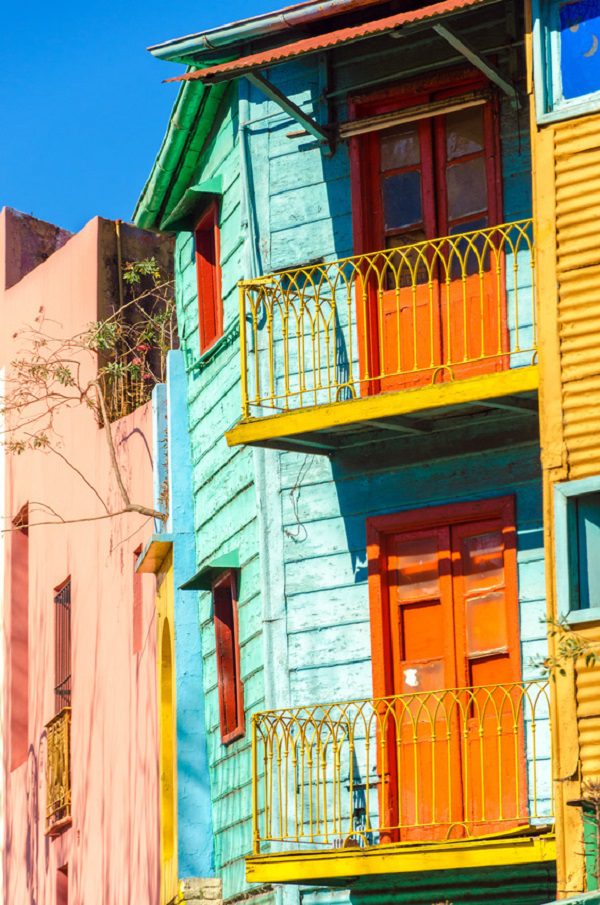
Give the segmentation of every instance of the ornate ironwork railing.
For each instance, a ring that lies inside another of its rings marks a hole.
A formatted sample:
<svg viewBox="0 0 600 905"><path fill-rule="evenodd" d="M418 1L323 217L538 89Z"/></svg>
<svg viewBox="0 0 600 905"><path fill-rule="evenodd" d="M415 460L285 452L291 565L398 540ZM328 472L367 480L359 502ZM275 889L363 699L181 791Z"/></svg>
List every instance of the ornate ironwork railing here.
<svg viewBox="0 0 600 905"><path fill-rule="evenodd" d="M379 392L408 388L532 364L536 357L535 282L532 220L528 219L358 256L302 266L240 283L240 329L243 418L341 401Z"/></svg>
<svg viewBox="0 0 600 905"><path fill-rule="evenodd" d="M253 718L253 812L254 852L317 848L364 847L388 842L457 840L525 827L546 826L553 821L550 763L549 688L547 680L522 683L435 691L258 713Z"/></svg>
<svg viewBox="0 0 600 905"><path fill-rule="evenodd" d="M57 832L71 820L71 707L64 707L46 726L47 752L46 775L46 832L50 834Z"/></svg>

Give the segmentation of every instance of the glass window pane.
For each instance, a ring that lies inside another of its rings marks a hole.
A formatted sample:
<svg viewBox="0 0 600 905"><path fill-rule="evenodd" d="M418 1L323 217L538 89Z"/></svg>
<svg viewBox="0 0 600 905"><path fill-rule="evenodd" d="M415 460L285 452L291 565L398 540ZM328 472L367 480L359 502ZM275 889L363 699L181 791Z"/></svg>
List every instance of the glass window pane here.
<svg viewBox="0 0 600 905"><path fill-rule="evenodd" d="M500 591L468 599L466 603L466 618L467 652L469 657L479 657L506 651L508 647L508 634L504 593Z"/></svg>
<svg viewBox="0 0 600 905"><path fill-rule="evenodd" d="M449 160L480 151L484 149L483 118L483 107L473 107L463 110L457 111L446 116L446 132L447 156Z"/></svg>
<svg viewBox="0 0 600 905"><path fill-rule="evenodd" d="M398 598L402 600L415 600L439 596L439 564L437 538L432 536L401 541L397 547L393 562L396 569L396 579Z"/></svg>
<svg viewBox="0 0 600 905"><path fill-rule="evenodd" d="M417 128L405 126L382 134L381 139L381 170L385 171L420 164L420 143Z"/></svg>
<svg viewBox="0 0 600 905"><path fill-rule="evenodd" d="M429 275L428 261L431 257L426 248L409 249L405 247L415 245L423 242L426 238L425 231L419 227L410 231L399 233L386 237L385 244L385 249L392 249L402 247L406 248L403 252L389 255L387 259L390 264L390 268L386 273L386 289L400 288L406 286L412 286L415 281L420 284L428 281Z"/></svg>
<svg viewBox="0 0 600 905"><path fill-rule="evenodd" d="M565 99L579 97L600 90L600 0L570 0L559 5L561 60L562 92Z"/></svg>
<svg viewBox="0 0 600 905"><path fill-rule="evenodd" d="M382 180L385 230L387 231L416 224L422 222L421 177L420 171L416 170L387 177Z"/></svg>
<svg viewBox="0 0 600 905"><path fill-rule="evenodd" d="M487 183L484 158L480 157L465 162L454 164L447 168L448 217L452 220L487 209Z"/></svg>
<svg viewBox="0 0 600 905"><path fill-rule="evenodd" d="M504 562L503 558L504 544L501 530L464 538L462 545L462 563L463 579L465 592L473 592L480 591L503 584L504 579Z"/></svg>
<svg viewBox="0 0 600 905"><path fill-rule="evenodd" d="M578 565L579 581L579 606L583 609L600 606L600 493L584 494L577 501L577 526L579 561Z"/></svg>

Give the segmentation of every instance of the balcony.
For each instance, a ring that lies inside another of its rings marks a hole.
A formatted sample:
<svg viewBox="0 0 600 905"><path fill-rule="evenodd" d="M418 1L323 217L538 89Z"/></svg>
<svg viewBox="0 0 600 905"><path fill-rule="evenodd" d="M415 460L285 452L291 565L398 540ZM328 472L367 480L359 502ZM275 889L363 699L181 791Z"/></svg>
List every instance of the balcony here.
<svg viewBox="0 0 600 905"><path fill-rule="evenodd" d="M431 431L431 423L458 405L466 415L490 410L535 415L537 382L533 221L525 220L389 249L371 254L303 266L240 284L240 339L242 363L242 420L226 435L230 446L243 443L326 453L375 439L384 431L412 434Z"/></svg>
<svg viewBox="0 0 600 905"><path fill-rule="evenodd" d="M253 882L339 884L358 877L503 866L547 870L554 853L550 759L549 685L542 680L518 684L454 689L258 713L253 718L253 855L247 859L247 880Z"/></svg>
<svg viewBox="0 0 600 905"><path fill-rule="evenodd" d="M46 725L47 754L46 773L46 834L55 835L71 823L71 768L70 764L71 742L71 707L65 707Z"/></svg>

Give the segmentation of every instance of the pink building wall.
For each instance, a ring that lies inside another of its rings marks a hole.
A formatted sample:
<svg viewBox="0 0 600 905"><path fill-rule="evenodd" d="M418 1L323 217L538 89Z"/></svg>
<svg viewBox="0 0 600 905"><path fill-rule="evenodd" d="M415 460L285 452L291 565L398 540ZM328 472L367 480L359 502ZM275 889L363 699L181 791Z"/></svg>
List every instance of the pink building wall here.
<svg viewBox="0 0 600 905"><path fill-rule="evenodd" d="M2 622L4 677L1 683L4 788L3 903L14 905L62 905L66 902L64 868L68 869L68 905L122 905L133 902L155 905L159 896L158 741L156 690L156 632L153 575L140 576L141 641L139 653L134 651L134 552L153 532L149 519L136 513L71 524L34 527L36 522L49 520L38 505L43 502L66 519L92 519L105 513L97 497L73 469L52 452L26 452L19 456L6 455L0 447L0 463L6 487L2 526L3 568ZM115 225L95 218L73 237L5 209L0 216L0 368L10 372L10 364L23 345L17 331L43 313L52 332L72 336L94 320L114 281ZM46 757L45 725L55 714L54 677L54 588L71 576L72 658L72 825L55 837L45 835ZM24 503L30 505L28 604L28 723L25 761L11 770L10 722L11 552L16 536L6 530ZM58 427L63 439L62 451L90 481L112 510L122 506L109 461L107 445L92 413L80 405L61 415ZM131 500L152 507L152 423L149 403L113 426L118 455ZM125 260L150 254L157 238L130 228L126 237Z"/></svg>

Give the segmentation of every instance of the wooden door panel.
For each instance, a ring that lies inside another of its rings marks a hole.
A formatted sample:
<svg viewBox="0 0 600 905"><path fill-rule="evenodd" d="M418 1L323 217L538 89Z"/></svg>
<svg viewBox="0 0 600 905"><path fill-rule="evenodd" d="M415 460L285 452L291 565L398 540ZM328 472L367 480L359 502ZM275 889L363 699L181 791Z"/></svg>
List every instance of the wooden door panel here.
<svg viewBox="0 0 600 905"><path fill-rule="evenodd" d="M465 703L463 733L466 740L463 755L465 759L466 819L481 833L490 833L526 822L526 767L523 718L521 710L521 668L518 625L515 527L495 520L452 527L452 538L455 611L457 615L457 644L462 647L456 654L464 664L464 683L472 689Z"/></svg>
<svg viewBox="0 0 600 905"><path fill-rule="evenodd" d="M444 689L454 685L456 679L452 611L452 590L449 531L445 527L422 532L408 532L390 537L388 547L388 585L392 660L391 676L394 693L403 696L395 703L393 728L388 729L387 748L394 751L395 763L390 759L390 789L386 814L388 826L397 828L389 837L403 841L444 838L446 824L460 814L461 805L460 753L454 723L455 717L448 709ZM453 776L448 780L449 767Z"/></svg>

